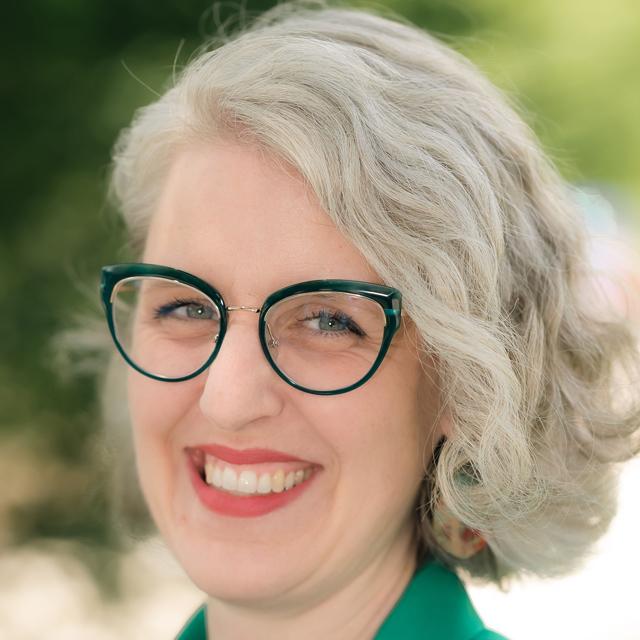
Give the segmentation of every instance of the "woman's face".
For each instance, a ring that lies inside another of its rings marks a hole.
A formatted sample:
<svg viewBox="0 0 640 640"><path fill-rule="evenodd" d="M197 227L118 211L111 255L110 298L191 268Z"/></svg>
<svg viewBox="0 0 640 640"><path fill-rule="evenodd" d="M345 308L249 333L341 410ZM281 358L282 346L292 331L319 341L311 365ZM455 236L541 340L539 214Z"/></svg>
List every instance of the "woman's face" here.
<svg viewBox="0 0 640 640"><path fill-rule="evenodd" d="M406 318L377 373L359 389L336 396L310 395L288 385L271 369L261 349L255 313L231 312L223 344L211 367L195 379L178 383L159 382L130 371L128 387L139 474L146 500L163 537L194 582L209 595L232 601L269 602L321 597L373 566L381 566L385 558L410 558L413 551L413 525L415 501L422 475L423 454L429 455L441 431L436 422L440 402L434 369L420 364L415 347L416 335ZM295 171L254 148L229 142L187 148L174 161L152 220L143 260L186 270L213 284L229 305L260 306L268 294L287 285L308 280L330 278L382 282L359 252L343 237ZM230 462L219 461L221 467L273 474L278 468L309 467L314 473L297 488L293 498L255 515L211 510L194 485L193 460L206 445L232 448ZM303 462L273 462L263 452L242 460L242 452L251 449L276 451Z"/></svg>

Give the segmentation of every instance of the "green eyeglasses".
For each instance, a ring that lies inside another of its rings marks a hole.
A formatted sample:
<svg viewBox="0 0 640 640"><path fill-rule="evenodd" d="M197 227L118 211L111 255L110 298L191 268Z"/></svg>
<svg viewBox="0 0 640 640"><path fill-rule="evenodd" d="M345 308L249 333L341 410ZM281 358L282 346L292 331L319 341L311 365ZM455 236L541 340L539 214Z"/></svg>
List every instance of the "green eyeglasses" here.
<svg viewBox="0 0 640 640"><path fill-rule="evenodd" d="M102 267L101 295L109 328L117 348L129 365L142 374L156 380L178 382L192 379L209 367L220 350L228 324L228 314L233 311L246 311L258 314L259 338L265 357L277 374L290 385L304 392L321 395L333 395L348 392L364 384L378 369L400 324L401 314L401 293L396 289L382 285L350 280L314 280L291 285L271 293L260 307L228 306L215 288L199 278L186 272L164 266L135 263Z"/></svg>

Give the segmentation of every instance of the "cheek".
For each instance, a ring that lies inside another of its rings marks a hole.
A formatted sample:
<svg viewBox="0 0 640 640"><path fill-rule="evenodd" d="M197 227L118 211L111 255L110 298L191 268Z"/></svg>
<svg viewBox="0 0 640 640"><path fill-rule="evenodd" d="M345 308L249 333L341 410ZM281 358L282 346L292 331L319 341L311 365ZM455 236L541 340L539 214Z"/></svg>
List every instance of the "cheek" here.
<svg viewBox="0 0 640 640"><path fill-rule="evenodd" d="M171 442L183 418L192 408L198 397L192 383L166 383L145 378L133 370L129 375L127 384L129 408L139 476L146 495L151 479L156 484L163 475L168 480L175 462L170 457L176 453L171 447Z"/></svg>
<svg viewBox="0 0 640 640"><path fill-rule="evenodd" d="M363 469L368 469L370 474L376 474L378 489L382 491L405 491L409 499L413 500L412 492L423 478L425 461L429 459L440 436L438 417L440 397L435 378L425 374L419 361L405 353L403 358L390 359L389 366L374 386L364 387L359 410L354 411L346 422L358 427L350 431L350 447L360 455Z"/></svg>
<svg viewBox="0 0 640 640"><path fill-rule="evenodd" d="M418 400L418 388L408 376L397 378L395 368L392 376L382 376L350 394L332 398L331 407L325 407L322 424L325 437L330 441L337 460L335 479L335 497L327 524L340 542L335 545L343 557L360 557L364 549L373 555L401 540L407 540L413 527L413 516L415 504L423 474L422 453L427 440L425 427Z"/></svg>
<svg viewBox="0 0 640 640"><path fill-rule="evenodd" d="M355 391L351 397L347 394L333 398L330 407L327 398L322 422L327 439L331 441L339 461L341 478L350 478L352 486L360 485L359 490L374 491L382 497L387 496L394 500L398 499L398 492L403 492L407 500L412 500L411 493L422 477L423 467L423 453L429 445L434 417L425 407L419 376L407 375L407 368L403 369L405 375L397 378L395 369L390 368L389 375L384 375Z"/></svg>
<svg viewBox="0 0 640 640"><path fill-rule="evenodd" d="M128 394L128 403L132 426L137 437L164 437L179 422L184 414L188 412L197 400L195 385L190 382L184 383L170 383L152 380L141 375L132 370L128 376L127 390Z"/></svg>

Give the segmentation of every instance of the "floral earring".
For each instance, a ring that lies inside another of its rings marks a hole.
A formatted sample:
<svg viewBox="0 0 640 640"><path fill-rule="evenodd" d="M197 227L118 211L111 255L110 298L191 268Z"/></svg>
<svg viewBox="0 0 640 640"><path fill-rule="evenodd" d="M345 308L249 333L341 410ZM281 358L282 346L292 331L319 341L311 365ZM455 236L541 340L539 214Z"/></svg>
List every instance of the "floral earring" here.
<svg viewBox="0 0 640 640"><path fill-rule="evenodd" d="M458 519L447 506L440 495L431 508L424 514L430 517L433 537L442 550L452 557L462 560L466 560L474 556L486 547L487 543L479 531L467 526ZM433 484L435 468L437 466L441 451L447 438L443 436L438 442L434 450L432 471L425 479L421 503L425 505L434 488ZM450 421L450 413L444 420ZM431 477L431 483L427 479Z"/></svg>
<svg viewBox="0 0 640 640"><path fill-rule="evenodd" d="M442 549L448 554L458 559L465 560L472 557L481 551L487 546L487 542L477 530L468 527L461 522L456 517L444 503L440 497L432 511L432 527L434 538Z"/></svg>

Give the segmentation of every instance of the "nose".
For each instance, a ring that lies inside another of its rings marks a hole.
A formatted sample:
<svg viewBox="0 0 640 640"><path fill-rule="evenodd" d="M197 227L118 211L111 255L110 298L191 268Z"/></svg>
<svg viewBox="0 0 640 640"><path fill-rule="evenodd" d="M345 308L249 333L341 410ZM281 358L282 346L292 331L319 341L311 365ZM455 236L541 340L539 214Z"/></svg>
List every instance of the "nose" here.
<svg viewBox="0 0 640 640"><path fill-rule="evenodd" d="M279 378L267 361L262 350L257 331L257 317L252 314L241 318L244 314L233 314L222 343L214 361L203 375L207 376L199 402L201 412L215 428L230 431L236 431L254 423L258 420L279 415L283 408L286 383Z"/></svg>

